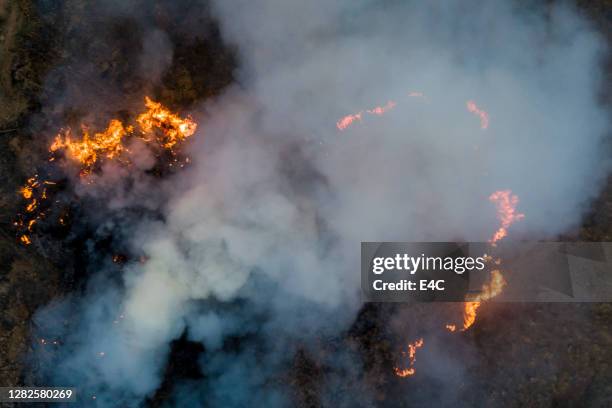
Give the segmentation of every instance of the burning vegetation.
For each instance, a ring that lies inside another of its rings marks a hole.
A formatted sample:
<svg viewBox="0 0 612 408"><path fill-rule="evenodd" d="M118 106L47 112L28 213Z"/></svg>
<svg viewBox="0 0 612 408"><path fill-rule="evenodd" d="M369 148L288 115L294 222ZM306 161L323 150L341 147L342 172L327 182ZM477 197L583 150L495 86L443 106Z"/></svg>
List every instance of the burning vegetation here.
<svg viewBox="0 0 612 408"><path fill-rule="evenodd" d="M141 132L135 132L135 126L124 124L120 119L111 119L105 130L91 134L89 127L85 124L81 126L81 135L76 137L70 128L60 131L49 148L49 163L54 164L60 162L59 158L64 157L70 164L77 167L80 177L84 180L105 161L115 161L126 165L130 164L130 151L126 144L130 138L137 137L158 152L168 152L172 157L168 166L178 163L180 167L189 162L189 157L179 160L177 147L196 132L197 124L189 117L183 118L171 111L160 103L145 97L145 111L137 116L136 123ZM37 222L46 216L41 206L48 198L48 187L58 183L48 180L40 180L38 173L27 180L25 185L20 189L20 194L26 203L24 211L19 214L14 224L18 232L18 239L22 244L29 245L32 241L31 235ZM63 224L64 220L60 218L58 223Z"/></svg>
<svg viewBox="0 0 612 408"><path fill-rule="evenodd" d="M361 122L364 118L365 114L380 116L385 114L396 107L398 103L394 101L388 101L385 105L377 106L367 110L347 115L341 118L336 123L337 130L344 131L357 122ZM472 113L480 117L481 125L481 129L486 130L489 126L489 113L478 107L474 101L468 100L466 104L468 112ZM426 98L425 97L424 93L412 91L407 94L408 97Z"/></svg>
<svg viewBox="0 0 612 408"><path fill-rule="evenodd" d="M481 307L482 303L492 299L501 294L507 283L502 273L499 269L491 270L489 281L483 284L480 293L469 295L463 305L463 320L460 332L464 332L474 325L476 321L478 309ZM516 213L516 207L519 199L508 190L494 192L489 199L497 204L498 217L502 225L500 229L504 228L504 234L498 239L489 241L492 246L498 241L507 235L507 228L515 221L524 218L524 215ZM405 368L394 367L395 374L400 377L406 377L414 375L416 371L414 367L416 349L423 345L423 338L414 343L409 343L408 348L409 365ZM448 332L453 333L457 332L457 324L449 323L444 326ZM487 256L485 262L493 262L497 265L501 264L501 259L493 260L492 256ZM402 351L402 356L406 355L406 351ZM501 203L497 201L501 197Z"/></svg>
<svg viewBox="0 0 612 408"><path fill-rule="evenodd" d="M489 116L487 112L478 107L474 101L470 100L466 102L467 110L472 113L478 116L479 116L482 130L486 130L489 126Z"/></svg>
<svg viewBox="0 0 612 408"><path fill-rule="evenodd" d="M493 246L497 242L506 237L508 233L508 228L514 223L524 218L524 214L516 212L516 207L519 201L519 197L515 195L509 190L501 190L493 193L489 196L489 200L494 203L497 209L497 215L501 225L491 238L489 241Z"/></svg>
<svg viewBox="0 0 612 408"><path fill-rule="evenodd" d="M524 218L524 214L516 212L516 207L519 201L518 197L509 190L502 190L492 193L488 199L496 205L497 215L501 225L489 241L492 246L497 242L507 236L509 227L515 222ZM478 310L483 302L498 296L502 291L506 282L500 270L493 270L491 274L490 281L484 284L480 293L467 299L463 306L463 323L460 331L466 331L475 323ZM390 100L387 104L346 116L338 120L336 127L343 132L357 121L361 121L366 113L381 116L397 106L396 102ZM414 366L417 349L423 347L424 341L421 337L413 343L409 343L407 351L402 351L402 356L407 357L407 363L404 368L394 367L395 374L400 377L410 377L416 373ZM478 107L474 101L468 100L466 104L468 112L473 113L480 117L481 127L485 131L489 126L489 116L487 112ZM452 333L457 332L457 324L445 324L445 329ZM425 97L422 92L409 92L408 97Z"/></svg>
<svg viewBox="0 0 612 408"><path fill-rule="evenodd" d="M500 226L489 241L492 246L507 236L509 227L514 223L524 218L524 214L515 211L519 201L518 196L514 195L511 190L499 190L489 195L489 200L495 205ZM470 296L463 305L463 319L461 332L468 330L476 321L478 310L483 302L487 301L499 295L507 284L500 270L492 270L489 282L483 284L482 289L478 294ZM357 121L361 121L365 114L381 116L397 106L396 102L390 100L387 104L346 116L337 121L336 126L340 131L346 130ZM408 358L404 368L394 367L395 374L400 377L409 377L415 374L416 370L414 366L417 349L422 347L424 343L423 337L409 344L407 351L402 351L401 356ZM486 130L489 126L489 115L472 100L466 102L467 111L476 115L480 118L481 129ZM457 324L449 323L444 326L451 333L457 332ZM408 97L425 97L422 92L409 92ZM488 262L493 261L489 256ZM499 260L495 261L499 265Z"/></svg>
<svg viewBox="0 0 612 408"><path fill-rule="evenodd" d="M416 360L416 351L424 345L424 341L422 337L420 339L408 344L407 351L403 351L401 354L406 360L406 367L402 369L395 367L394 370L395 374L400 377L408 377L414 375L415 371L414 364Z"/></svg>

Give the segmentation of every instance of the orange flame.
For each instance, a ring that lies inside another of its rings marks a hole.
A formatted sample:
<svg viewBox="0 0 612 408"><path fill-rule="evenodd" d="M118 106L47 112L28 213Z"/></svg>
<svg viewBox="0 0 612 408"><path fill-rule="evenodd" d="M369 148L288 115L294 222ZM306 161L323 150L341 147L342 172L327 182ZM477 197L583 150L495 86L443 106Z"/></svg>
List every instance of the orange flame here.
<svg viewBox="0 0 612 408"><path fill-rule="evenodd" d="M515 212L519 201L518 196L512 194L511 190L501 190L493 193L489 196L489 200L496 205L499 219L501 223L500 227L489 241L493 246L500 240L507 236L509 226L520 219L524 218L524 214ZM464 303L463 320L463 329L460 331L465 331L475 323L478 310L482 302L490 299L500 294L507 283L498 269L491 272L491 278L490 283L483 285L481 293ZM447 330L454 332L456 329L456 325L446 324ZM498 259L493 262L498 266L502 260ZM486 257L487 262L493 261L491 257Z"/></svg>
<svg viewBox="0 0 612 408"><path fill-rule="evenodd" d="M81 176L86 176L92 172L96 164L104 159L111 160L116 160L129 152L125 145L125 139L134 134L134 126L126 125L117 119L112 119L105 130L92 136L86 126L82 126L82 134L80 138L74 138L71 130L67 129L58 134L49 148L50 153L49 162L54 162L56 158L53 154L60 151L65 152L65 157L79 165ZM148 143L156 142L158 146L169 151L174 155L173 147L195 133L197 125L190 117L182 118L169 110L161 104L146 97L145 102L146 110L138 116L136 120L142 131L142 140ZM32 232L34 224L45 215L39 210L40 203L47 199L47 193L46 186L56 184L51 181L40 182L37 174L27 180L26 184L18 191L26 201L25 215L20 214L14 225L23 232ZM31 239L28 234L24 233L18 239L26 245L31 243ZM169 166L178 163L182 168L184 164L174 157ZM65 225L65 220L60 216L60 224ZM188 163L190 159L186 158L183 163ZM147 137L154 134L153 138Z"/></svg>
<svg viewBox="0 0 612 408"><path fill-rule="evenodd" d="M464 302L463 323L463 327L462 331L465 331L474 324L476 319L477 311L481 304L481 302Z"/></svg>
<svg viewBox="0 0 612 408"><path fill-rule="evenodd" d="M28 185L25 186L20 189L21 196L22 195L25 199L29 199L31 198L33 193L33 189L32 186Z"/></svg>
<svg viewBox="0 0 612 408"><path fill-rule="evenodd" d="M468 111L477 115L480 117L481 127L483 129L487 129L489 125L489 117L487 112L479 108L473 100L470 100L466 102L467 109Z"/></svg>
<svg viewBox="0 0 612 408"><path fill-rule="evenodd" d="M98 157L102 156L108 159L112 159L120 155L125 149L123 142L125 136L134 130L131 126L125 127L118 119L114 119L109 122L107 129L91 137L87 128L83 126L83 135L80 141L73 141L70 129L68 129L61 134L57 135L53 143L50 147L50 152L54 152L61 149L65 150L70 158L80 163L83 167L83 174L88 174L91 170L92 166L98 161Z"/></svg>
<svg viewBox="0 0 612 408"><path fill-rule="evenodd" d="M124 144L126 137L132 134L134 130L133 125L125 126L119 119L112 119L105 131L96 134L92 137L89 133L87 127L83 126L83 134L80 140L73 140L70 128L61 134L57 135L49 150L51 153L61 150L66 151L68 157L82 166L81 174L85 175L91 173L92 168L101 158L114 159L118 157L127 150ZM136 121L142 130L143 140L149 142L153 141L148 137L156 129L161 130L155 133L155 139L161 147L170 150L177 144L195 133L197 125L191 118L182 118L169 110L160 103L145 97L145 105L147 109L137 117Z"/></svg>
<svg viewBox="0 0 612 408"><path fill-rule="evenodd" d="M25 185L18 191L25 201L25 214L19 214L17 219L13 224L20 230L19 241L25 245L29 245L32 241L29 233L33 231L33 227L42 215L36 211L39 209L40 202L46 199L46 182L41 183L38 178L37 174L32 177L28 178Z"/></svg>
<svg viewBox="0 0 612 408"><path fill-rule="evenodd" d="M524 218L524 214L515 212L519 201L518 196L512 194L511 190L501 190L493 193L489 196L489 200L495 204L497 209L498 217L501 223L500 227L489 241L493 246L500 240L507 236L507 229L515 222ZM476 319L477 312L482 302L490 299L500 294L507 283L498 269L491 272L491 280L489 284L484 284L481 293L469 301L464 304L464 319L462 332L466 330L473 325ZM500 259L494 261L496 265L500 265Z"/></svg>
<svg viewBox="0 0 612 408"><path fill-rule="evenodd" d="M342 131L344 130L353 124L353 122L357 120L361 121L362 119L362 112L355 114L350 114L342 118L336 123L336 127L340 130Z"/></svg>
<svg viewBox="0 0 612 408"><path fill-rule="evenodd" d="M414 375L416 371L415 372L414 364L416 360L416 353L417 349L423 347L424 343L423 337L413 342L408 344L408 352L402 352L402 356L407 357L408 361L407 367L402 369L394 366L394 371L397 376L402 377L406 377Z"/></svg>
<svg viewBox="0 0 612 408"><path fill-rule="evenodd" d="M378 115L382 115L392 109L396 106L396 103L392 101L389 101L386 105L380 106L375 107L369 110L367 110L368 113Z"/></svg>
<svg viewBox="0 0 612 408"><path fill-rule="evenodd" d="M145 104L147 111L139 115L136 120L144 133L150 133L155 127L163 130L158 137L159 142L165 149L172 149L178 143L184 140L194 134L198 125L189 117L184 119L173 113L159 103L153 101L149 98L145 96Z"/></svg>
<svg viewBox="0 0 612 408"><path fill-rule="evenodd" d="M497 216L501 223L501 227L497 230L489 241L493 245L498 241L507 236L509 227L515 222L524 218L524 214L516 212L516 207L519 201L518 196L512 194L511 190L501 190L493 193L489 196L489 200L495 204L497 209Z"/></svg>
<svg viewBox="0 0 612 408"><path fill-rule="evenodd" d="M491 273L491 279L489 283L483 284L482 291L464 304L463 328L462 331L465 331L475 323L477 311L481 304L481 302L489 300L499 295L502 291L506 284L506 282L500 271L494 269Z"/></svg>
<svg viewBox="0 0 612 408"><path fill-rule="evenodd" d="M336 126L339 130L343 131L352 125L356 121L361 121L363 118L364 111L360 111L360 112L353 114L346 115L336 122ZM390 101L386 104L381 106L377 106L367 110L364 112L373 115L382 116L397 105L395 101Z"/></svg>

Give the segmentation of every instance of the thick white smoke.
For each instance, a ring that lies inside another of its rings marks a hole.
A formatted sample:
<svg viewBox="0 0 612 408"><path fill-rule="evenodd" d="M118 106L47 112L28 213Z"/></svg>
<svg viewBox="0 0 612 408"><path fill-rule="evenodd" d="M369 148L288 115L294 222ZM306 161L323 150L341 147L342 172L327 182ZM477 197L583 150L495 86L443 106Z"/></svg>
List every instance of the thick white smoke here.
<svg viewBox="0 0 612 408"><path fill-rule="evenodd" d="M80 304L83 309L83 329L66 340L67 360L59 369L65 378L84 378L82 386L98 395L98 404L114 406L116 398L137 402L158 387L170 342L186 330L190 338L206 345L203 384L184 385L179 403L189 407L197 397L213 405L244 406L251 397L260 403L289 404L287 390L276 382L298 348L310 348L313 339L339 335L349 327L359 308L359 253L361 241L392 240L487 240L498 225L494 207L486 198L495 190L510 189L520 197L519 210L527 216L511 229L514 236L552 237L578 224L608 167L600 144L608 127L606 112L597 103L602 41L569 7L514 9L509 1L350 1L218 0L212 7L226 41L238 46L240 65L237 84L196 113L200 126L190 153L195 166L158 186L165 217L162 221L141 221L131 233L130 248L148 255L147 263L129 265L118 289L98 279ZM370 115L341 133L334 125L340 117L391 101L398 105L382 117ZM466 100L473 100L490 114L490 127L482 131L478 117L466 111ZM358 377L359 362L346 355L329 364ZM244 346L233 351L223 347L224 338L243 337ZM147 53L168 38L154 32ZM424 98L408 96L410 92L424 92Z"/></svg>

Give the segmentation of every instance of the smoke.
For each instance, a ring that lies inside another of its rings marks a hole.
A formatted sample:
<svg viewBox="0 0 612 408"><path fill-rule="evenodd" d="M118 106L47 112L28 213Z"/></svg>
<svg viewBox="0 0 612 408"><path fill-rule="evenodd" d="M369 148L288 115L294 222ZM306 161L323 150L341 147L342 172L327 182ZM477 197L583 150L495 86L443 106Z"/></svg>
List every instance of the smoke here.
<svg viewBox="0 0 612 408"><path fill-rule="evenodd" d="M186 331L188 338L206 346L201 365L204 378L177 385L173 404L192 407L198 400L211 406L292 405L291 370L296 352L315 353L326 339L340 339L349 329L359 309L359 253L361 241L487 240L498 225L488 196L495 190L510 189L520 197L519 210L527 216L510 231L515 237L550 238L578 225L609 167L602 145L608 126L607 113L597 102L603 41L567 6L513 8L511 3L484 1L383 2L318 0L306 2L226 0L213 2L212 12L219 21L224 40L238 48L240 65L235 86L193 111L200 125L189 153L195 165L157 184L135 179L140 188L106 198L113 208L124 208L142 201L147 190L154 189L147 204L164 214L160 219L130 219L128 231L117 225L129 251L146 255L147 261L126 264L119 279L103 264L85 292L39 313L37 321L47 332L62 338L61 359L53 368L52 382L73 384L93 396L98 406L134 405L153 395L162 378L170 342ZM361 401L362 405L374 404L358 354L342 345L331 347L334 356L321 357L320 403L335 405ZM171 60L169 37L152 29L144 47L141 66L149 79L158 81ZM398 105L383 116L368 116L342 133L334 125L340 117L391 101ZM489 113L490 127L482 131L479 118L466 110L466 100L472 100ZM77 322L61 328L40 322L56 322L77 311ZM452 361L452 371L461 372L460 362ZM410 97L409 92L424 92L424 97ZM105 189L96 189L97 196L103 198ZM151 164L145 156L143 170Z"/></svg>
<svg viewBox="0 0 612 408"><path fill-rule="evenodd" d="M172 62L172 45L166 33L158 29L155 29L148 33L143 44L143 52L141 56L141 70L147 82L155 84L159 82L162 76Z"/></svg>

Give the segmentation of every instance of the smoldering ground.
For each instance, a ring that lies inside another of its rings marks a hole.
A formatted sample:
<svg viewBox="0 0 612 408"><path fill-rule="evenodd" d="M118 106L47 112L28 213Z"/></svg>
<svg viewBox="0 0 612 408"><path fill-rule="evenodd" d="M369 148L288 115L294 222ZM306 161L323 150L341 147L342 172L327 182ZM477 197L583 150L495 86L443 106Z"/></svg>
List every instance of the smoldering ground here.
<svg viewBox="0 0 612 408"><path fill-rule="evenodd" d="M132 174L134 190L100 189L94 185L76 190L82 195L99 194L102 201L116 204L107 213L142 207L143 191L155 191L146 200L161 216L132 218L109 224L129 253L146 255L146 262L130 261L118 270L103 263L89 266L96 269L83 292L50 305L36 317L42 335L62 340L52 353L40 351L41 377L53 384L74 385L97 406L137 406L153 395L161 382L170 342L182 335L205 346L199 363L203 377L176 385L172 404L179 406L291 405L294 398L291 376L296 353L304 353L317 362L314 403L374 405L385 388L368 374L362 354L343 342L362 306L359 296L359 242L364 241L486 240L497 227L494 208L486 198L495 190L510 189L519 196L525 219L511 228L514 237L551 238L579 224L608 170L608 156L602 146L608 127L607 111L597 102L605 43L569 5L525 6L510 2L461 1L409 2L338 1L288 2L278 0L238 1L211 2L211 13L218 21L223 40L237 49L236 81L224 93L190 109L200 126L187 150L194 166L160 180ZM138 23L149 35L135 60L148 81L164 81L176 45L160 26L142 18ZM451 390L437 402L456 406L457 380L468 362L425 352L422 376ZM392 101L398 105L382 117L366 118L342 133L334 126L339 117ZM473 99L491 115L486 131L464 105ZM426 330L434 309L421 322L411 320L410 332ZM412 395L398 396L406 403L437 397ZM203 30L197 20L185 22L184 29ZM81 95L77 104L89 114L86 95ZM104 7L109 19L117 15L113 7ZM97 178L114 177L116 172L101 172ZM138 14L142 8L130 7L130 14ZM409 97L418 90L425 98Z"/></svg>

